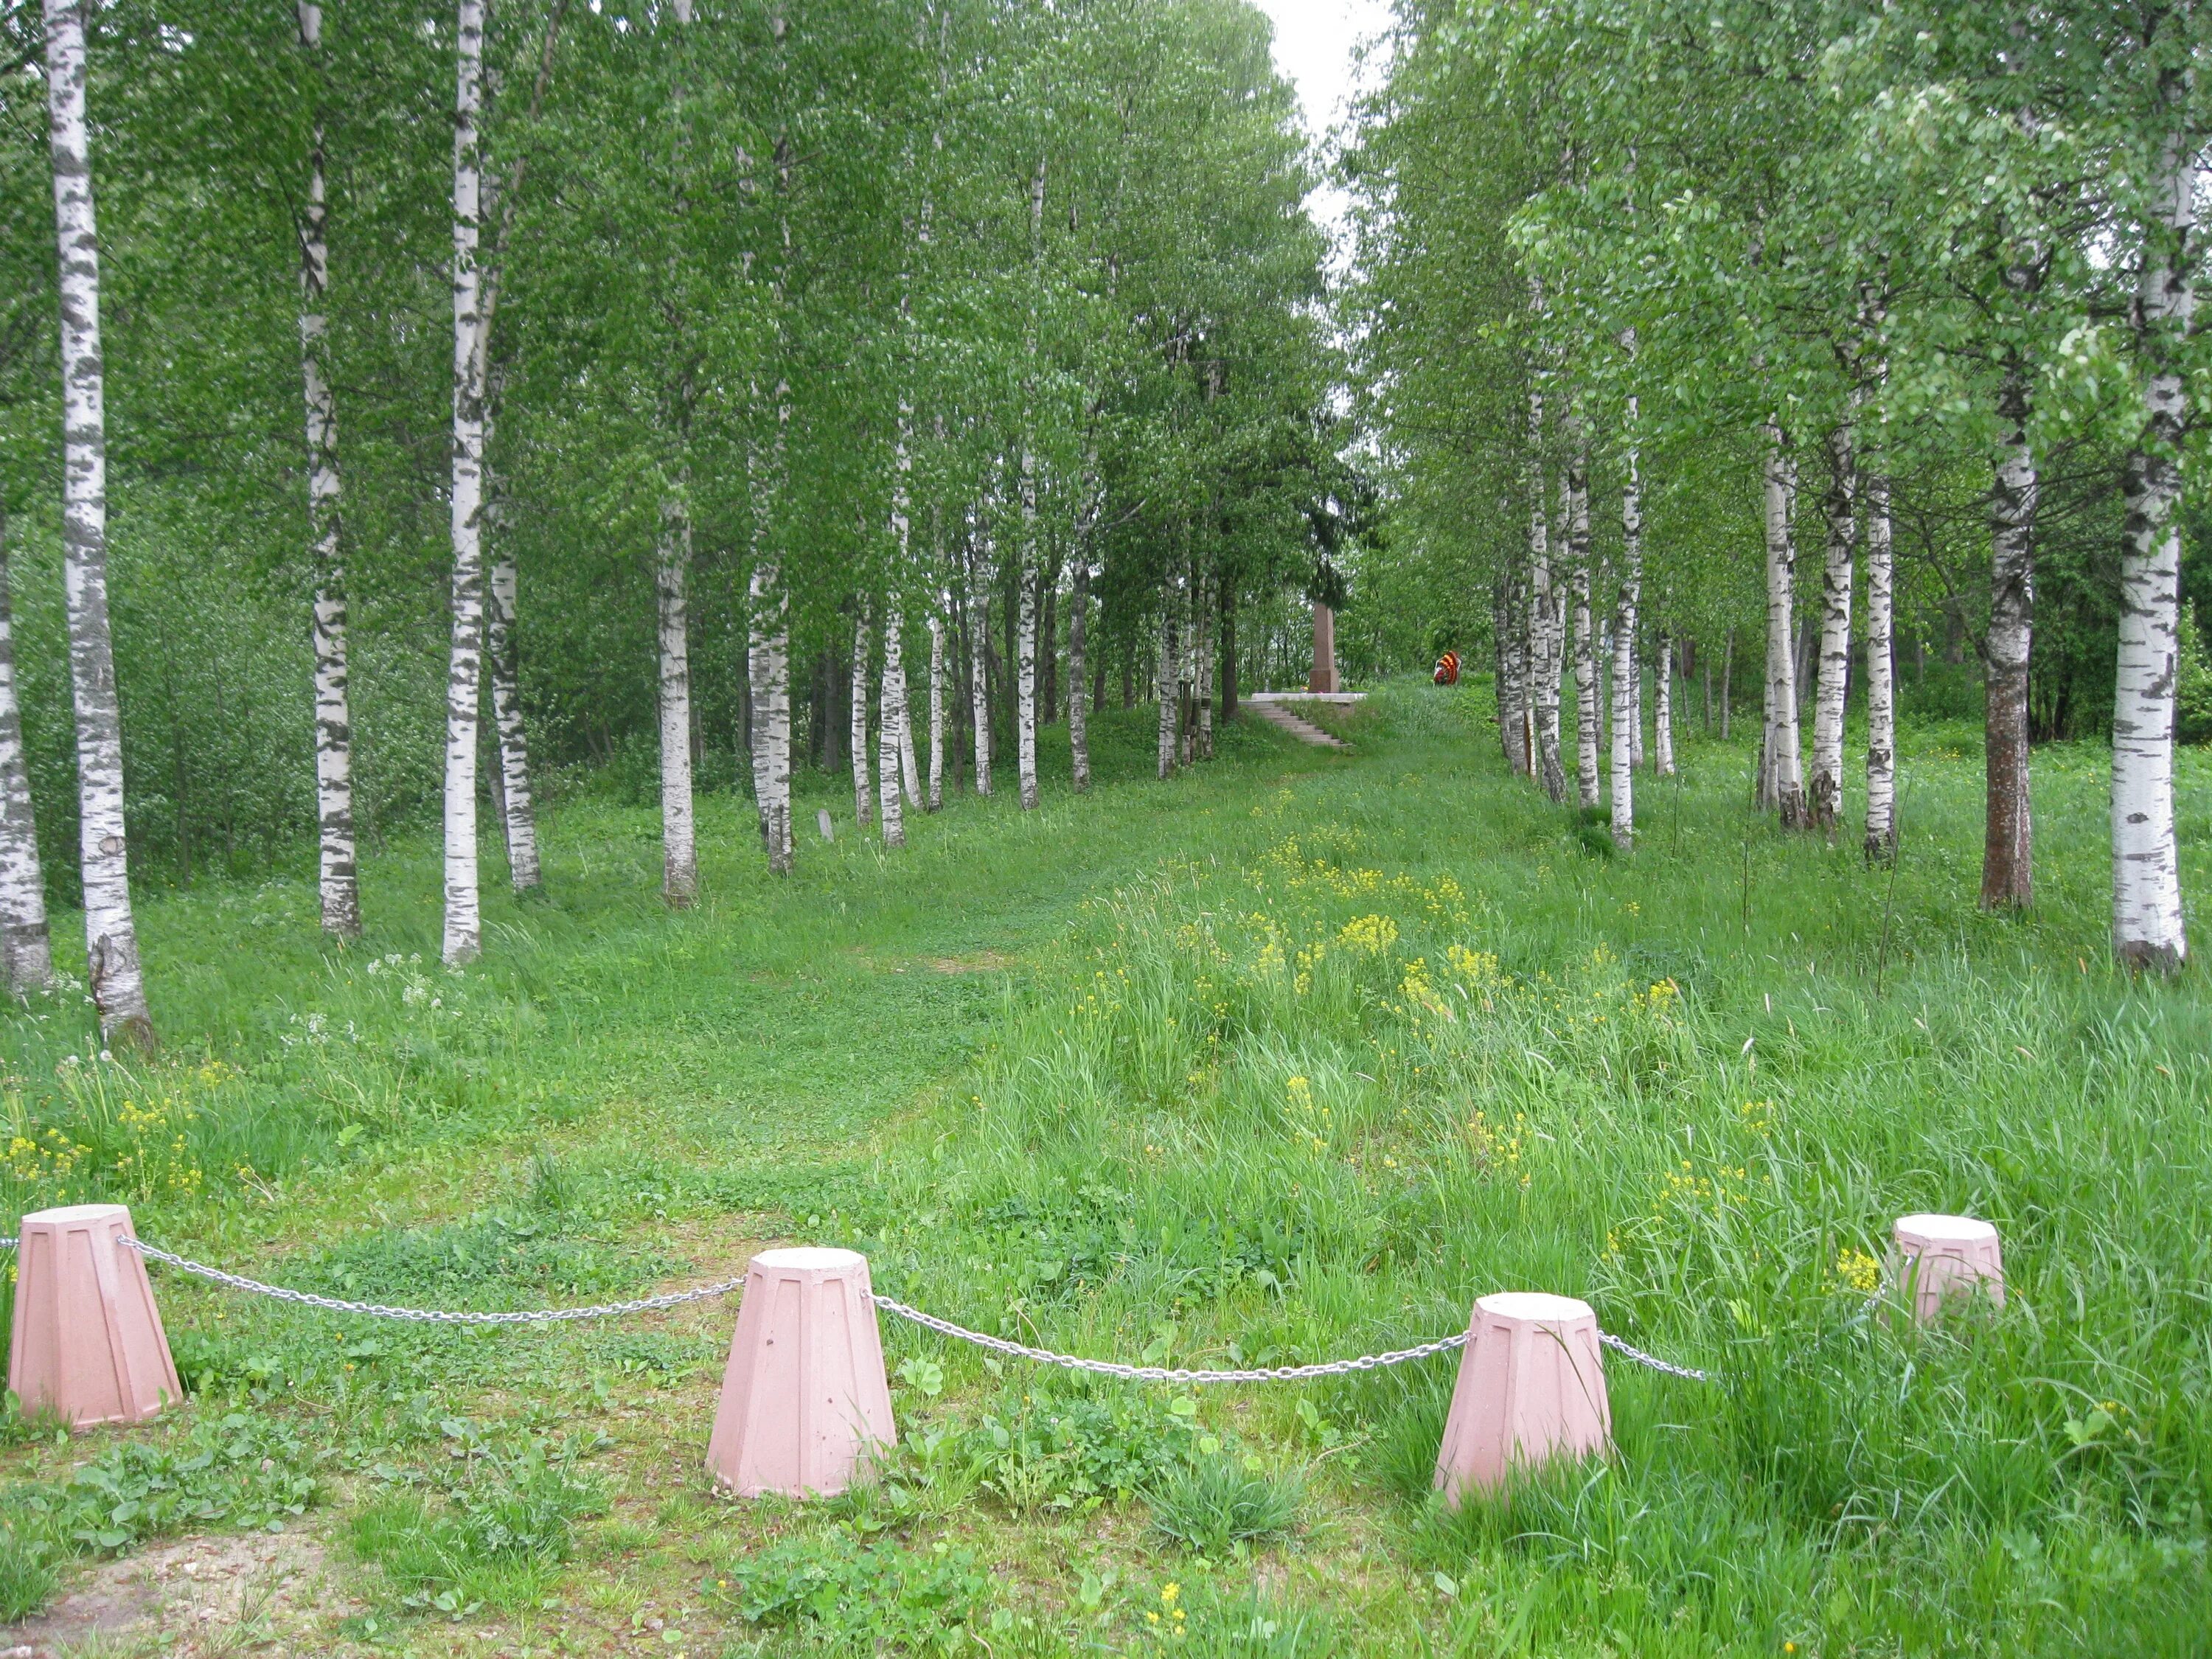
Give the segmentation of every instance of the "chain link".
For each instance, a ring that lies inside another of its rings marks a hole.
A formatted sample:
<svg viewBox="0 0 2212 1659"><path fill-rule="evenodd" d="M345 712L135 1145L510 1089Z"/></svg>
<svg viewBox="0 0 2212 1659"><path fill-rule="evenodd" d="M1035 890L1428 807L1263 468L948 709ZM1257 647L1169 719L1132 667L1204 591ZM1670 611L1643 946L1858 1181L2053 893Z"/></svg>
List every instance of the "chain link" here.
<svg viewBox="0 0 2212 1659"><path fill-rule="evenodd" d="M125 1235L121 1241L146 1257L224 1286L303 1306L410 1322L473 1326L509 1326L589 1320L665 1309L726 1294L743 1285L743 1275L682 1291L623 1302L562 1309L497 1312L426 1310L346 1300L263 1283L185 1258Z"/></svg>
<svg viewBox="0 0 2212 1659"><path fill-rule="evenodd" d="M1307 1365L1230 1370L1194 1370L1133 1364L1088 1358L1029 1346L973 1331L919 1310L884 1295L874 1293L876 1306L924 1328L997 1352L1060 1368L1129 1380L1202 1384L1292 1381L1368 1370L1418 1359L1462 1347L1469 1339L1463 1332L1410 1348Z"/></svg>
<svg viewBox="0 0 2212 1659"><path fill-rule="evenodd" d="M1709 1382L1716 1380L1712 1372L1678 1364L1645 1352L1611 1333L1600 1332L1600 1342L1633 1362L1666 1375L1689 1381Z"/></svg>

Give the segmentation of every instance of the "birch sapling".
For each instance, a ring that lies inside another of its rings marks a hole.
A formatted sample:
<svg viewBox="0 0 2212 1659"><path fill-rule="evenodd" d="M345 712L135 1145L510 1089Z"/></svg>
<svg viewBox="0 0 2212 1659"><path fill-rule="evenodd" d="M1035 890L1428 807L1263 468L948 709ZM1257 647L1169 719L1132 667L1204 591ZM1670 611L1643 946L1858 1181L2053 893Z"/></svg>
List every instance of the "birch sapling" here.
<svg viewBox="0 0 2212 1659"><path fill-rule="evenodd" d="M2189 414L2183 357L2194 311L2195 212L2201 137L2188 122L2192 76L2180 68L2163 70L2159 88L2169 128L2160 148L2154 198L2130 321L2143 386L2143 422L2126 461L2111 810L2113 860L2113 938L2119 961L2135 971L2171 973L2181 968L2188 953L2180 891L2172 777L2175 699L2179 659L2179 529L2176 510L2183 495L2182 451Z"/></svg>
<svg viewBox="0 0 2212 1659"><path fill-rule="evenodd" d="M11 600L4 504L0 504L0 971L9 994L19 998L54 989L48 919L14 667Z"/></svg>
<svg viewBox="0 0 2212 1659"><path fill-rule="evenodd" d="M81 864L89 985L105 1042L150 1054L157 1042L146 1002L129 885L120 717L108 611L104 389L100 318L100 281L87 109L88 68L82 0L45 0L45 49L58 251L64 462L64 582L79 784Z"/></svg>
<svg viewBox="0 0 2212 1659"><path fill-rule="evenodd" d="M305 416L310 541L314 583L313 606L313 690L321 922L325 931L341 939L359 937L361 924L350 777L350 727L348 673L348 610L342 562L340 490L335 403L328 363L328 217L322 88L322 9L318 0L298 0L295 11L299 45L315 95L310 137L307 189L299 222L301 297L299 319Z"/></svg>
<svg viewBox="0 0 2212 1659"><path fill-rule="evenodd" d="M1850 422L1840 422L1828 435L1829 488L1826 497L1821 623L1815 690L1814 730L1808 805L1812 826L1832 836L1841 818L1844 765L1843 747L1850 639L1857 483L1854 434Z"/></svg>

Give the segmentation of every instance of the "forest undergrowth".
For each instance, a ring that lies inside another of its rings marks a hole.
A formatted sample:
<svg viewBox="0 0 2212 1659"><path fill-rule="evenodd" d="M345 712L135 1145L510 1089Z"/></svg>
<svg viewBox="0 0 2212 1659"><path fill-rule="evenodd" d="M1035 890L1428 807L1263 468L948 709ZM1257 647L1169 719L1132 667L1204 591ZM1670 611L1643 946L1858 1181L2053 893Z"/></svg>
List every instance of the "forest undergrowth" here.
<svg viewBox="0 0 2212 1659"><path fill-rule="evenodd" d="M1144 711L1102 721L1097 791L1024 817L1006 799L913 819L899 860L846 834L779 885L758 871L748 801L703 802L702 904L667 914L649 811L580 799L549 825L550 898L489 908L484 962L459 975L436 966L435 849L403 846L365 872L380 927L352 951L321 945L311 881L209 886L149 904L143 926L166 1058L129 1069L98 1054L78 991L8 1018L4 1209L120 1198L147 1238L285 1284L386 1301L527 1308L720 1278L767 1242L848 1243L869 1253L878 1288L980 1329L1097 1357L1198 1365L1294 1364L1410 1345L1460 1328L1475 1295L1524 1287L1585 1297L1609 1331L1717 1376L1703 1385L1608 1363L1618 1455L1452 1516L1428 1497L1451 1358L1327 1382L1194 1392L1071 1381L886 1322L902 1444L873 1485L833 1502L731 1504L708 1489L702 1451L732 1313L720 1303L588 1328L480 1332L385 1325L278 1307L155 1272L189 1400L155 1426L68 1436L9 1414L0 1453L0 1617L20 1618L149 1540L236 1527L303 1528L325 1546L323 1650L486 1653L1891 1654L2194 1654L2212 1625L2212 1242L2205 1237L2212 1035L2200 974L2138 987L2106 967L2103 757L2088 745L2037 751L2038 908L2025 920L1978 914L1978 732L1934 724L1908 729L1896 868L1751 817L1748 747L1690 739L1680 781L1643 778L1636 854L1509 778L1480 719L1485 691L1403 687L1342 718L1352 752L1320 754L1240 721L1213 766L1152 783ZM1986 1215L2004 1231L2007 1307L1924 1332L1863 1313L1895 1215L1925 1208ZM2183 753L2185 887L2206 890L2212 766Z"/></svg>

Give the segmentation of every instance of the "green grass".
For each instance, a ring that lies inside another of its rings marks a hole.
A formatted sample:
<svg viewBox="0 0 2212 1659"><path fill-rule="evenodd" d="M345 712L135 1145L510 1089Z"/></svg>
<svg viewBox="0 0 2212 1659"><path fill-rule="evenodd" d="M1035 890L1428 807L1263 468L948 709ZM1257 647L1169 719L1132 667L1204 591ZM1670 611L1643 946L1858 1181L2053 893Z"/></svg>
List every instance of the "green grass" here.
<svg viewBox="0 0 2212 1659"><path fill-rule="evenodd" d="M1183 1394L1042 1375L896 1324L884 1333L905 1446L874 1492L815 1505L714 1502L699 1467L730 1313L715 1304L606 1328L477 1333L335 1320L161 1276L157 1288L195 1399L163 1425L92 1441L178 1448L226 1414L282 1423L319 1453L307 1524L340 1532L372 1613L329 1638L438 1645L450 1628L563 1629L569 1652L614 1651L653 1607L700 1651L1000 1652L1741 1654L2197 1653L2212 1623L2212 1241L2206 1234L2212 1034L2201 973L2142 986L2108 968L2102 755L2087 746L2037 751L2038 908L2026 918L1978 914L1978 734L1932 725L1906 734L1898 866L1772 830L1744 809L1751 750L1691 739L1679 783L1640 778L1643 845L1622 857L1505 774L1475 689L1400 688L1340 717L1352 753L1305 750L1249 720L1224 732L1224 758L1168 785L1150 781L1147 711L1103 720L1098 790L1022 816L1005 797L910 820L902 854L855 837L836 779L813 784L846 831L772 882L741 799L702 801L702 903L665 911L653 813L615 799L572 802L548 825L549 896L489 902L486 960L459 976L436 968L435 849L409 842L368 862L362 947L326 950L304 879L199 889L143 907L162 1062L134 1072L99 1060L76 997L15 1014L5 1028L8 1206L123 1196L147 1237L290 1283L380 1299L502 1308L600 1298L726 1273L758 1244L792 1237L865 1249L879 1288L969 1325L1089 1354L1190 1365L1297 1364L1437 1337L1492 1288L1578 1294L1629 1340L1719 1373L1706 1387L1609 1364L1618 1455L1449 1516L1428 1498L1449 1359L1334 1382ZM1855 1315L1893 1217L1922 1208L1985 1214L2004 1230L2008 1305L1927 1332ZM11 1437L0 1589L27 1606L82 1546L35 1519L86 1443ZM2212 879L2212 765L2193 750L2181 767L2185 890Z"/></svg>

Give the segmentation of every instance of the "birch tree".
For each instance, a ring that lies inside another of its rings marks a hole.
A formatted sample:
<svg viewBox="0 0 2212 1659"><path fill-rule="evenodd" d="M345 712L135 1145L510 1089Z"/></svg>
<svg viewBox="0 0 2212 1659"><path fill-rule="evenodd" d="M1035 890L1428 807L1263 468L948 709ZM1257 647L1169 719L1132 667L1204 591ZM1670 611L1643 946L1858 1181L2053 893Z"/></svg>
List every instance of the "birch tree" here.
<svg viewBox="0 0 2212 1659"><path fill-rule="evenodd" d="M144 991L129 882L120 720L108 608L105 405L100 334L100 275L88 121L88 66L82 0L45 0L50 144L58 252L64 472L64 580L79 786L80 845L89 988L106 1043L150 1054L157 1044Z"/></svg>
<svg viewBox="0 0 2212 1659"><path fill-rule="evenodd" d="M1825 540L1822 579L1822 608L1816 683L1811 770L1808 805L1811 826L1832 835L1840 821L1843 795L1844 706L1850 653L1857 485L1854 440L1849 422L1840 422L1830 431L1826 443L1830 481L1824 503Z"/></svg>
<svg viewBox="0 0 2212 1659"><path fill-rule="evenodd" d="M55 987L41 865L16 690L6 514L0 507L0 974L9 994L20 999Z"/></svg>
<svg viewBox="0 0 2212 1659"><path fill-rule="evenodd" d="M449 967L466 963L480 954L482 939L477 818L477 690L482 672L483 577L482 534L485 410L483 317L479 252L483 155L480 130L486 0L458 0L451 283L453 310L453 395L450 527L453 562L444 802L444 923L441 956Z"/></svg>
<svg viewBox="0 0 2212 1659"><path fill-rule="evenodd" d="M299 43L313 96L307 188L299 222L301 299L299 319L308 471L309 530L316 583L313 605L313 684L320 904L323 929L341 940L358 937L361 928L351 782L351 731L347 654L347 605L343 564L336 408L328 362L328 205L325 178L321 7L318 0L300 0L295 9Z"/></svg>
<svg viewBox="0 0 2212 1659"><path fill-rule="evenodd" d="M2196 210L2202 138L2191 122L2191 69L2170 64L2158 74L2156 112L2161 122L2149 188L2140 276L2129 319L2142 381L2142 423L2126 459L2111 806L2113 868L2113 938L2118 959L2136 972L2172 973L2184 964L2188 950L2180 891L2172 776L2175 695L2179 663L2180 534L2175 512L2182 494L2182 446L2190 413L2183 356L2195 313L2191 271L2197 259Z"/></svg>
<svg viewBox="0 0 2212 1659"><path fill-rule="evenodd" d="M1878 465L1866 477L1867 656L1868 738L1864 848L1869 861L1893 859L1896 849L1893 556L1889 482Z"/></svg>
<svg viewBox="0 0 2212 1659"><path fill-rule="evenodd" d="M1634 711L1633 693L1639 670L1635 649L1643 578L1643 527L1638 453L1633 438L1638 404L1632 393L1626 412L1631 437L1624 455L1625 474L1621 503L1623 561L1613 621L1613 726L1609 759L1611 835L1621 851L1632 850L1635 836L1633 779L1635 761L1633 737L1640 722ZM1663 653L1661 666L1662 679L1666 671Z"/></svg>

